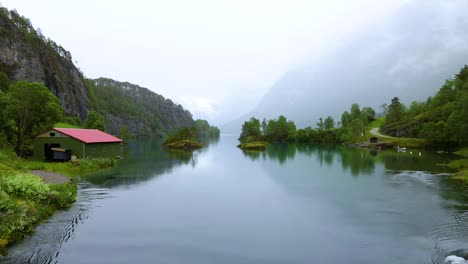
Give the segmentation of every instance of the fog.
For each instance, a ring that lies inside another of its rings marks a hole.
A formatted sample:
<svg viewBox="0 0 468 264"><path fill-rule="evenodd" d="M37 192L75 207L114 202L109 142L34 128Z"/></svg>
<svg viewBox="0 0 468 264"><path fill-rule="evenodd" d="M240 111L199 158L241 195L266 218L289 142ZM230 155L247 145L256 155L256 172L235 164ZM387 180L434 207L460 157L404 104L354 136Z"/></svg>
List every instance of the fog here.
<svg viewBox="0 0 468 264"><path fill-rule="evenodd" d="M446 0L406 1L363 0L355 1L338 0L324 1L147 1L143 0L119 1L2 0L2 5L27 17L49 37L71 52L78 67L90 78L107 77L122 81L128 81L148 88L181 104L193 113L195 118L203 118L220 125L236 120L229 125L236 128L242 119L250 116L269 117L284 114L296 120L301 125L313 125L318 117L330 114L336 117L353 102L376 107L398 95L403 101L422 100L433 93L445 80L453 75L467 60L468 35L467 2Z"/></svg>
<svg viewBox="0 0 468 264"><path fill-rule="evenodd" d="M224 126L224 130L232 131L239 130L242 122L252 116L259 118L273 118L282 114L295 121L301 127L310 126L314 127L319 118L330 115L339 121L342 111L349 110L351 103L358 103L362 106L372 106L378 113L383 103L390 103L391 98L398 97L407 104L414 100L424 101L436 92L446 80L453 77L468 61L468 1L413 1L403 6L392 16L376 24L368 25L366 29L356 33L343 45L324 58L315 60L303 67L293 69L287 73L273 85L253 111Z"/></svg>

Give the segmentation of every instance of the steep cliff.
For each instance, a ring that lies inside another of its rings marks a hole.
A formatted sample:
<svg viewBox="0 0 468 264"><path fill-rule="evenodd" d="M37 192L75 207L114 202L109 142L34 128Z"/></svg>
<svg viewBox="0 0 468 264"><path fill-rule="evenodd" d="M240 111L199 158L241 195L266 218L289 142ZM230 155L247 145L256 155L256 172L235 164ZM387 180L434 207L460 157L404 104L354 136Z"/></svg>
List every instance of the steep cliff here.
<svg viewBox="0 0 468 264"><path fill-rule="evenodd" d="M35 29L29 20L21 16L15 11L9 11L5 8L0 8L0 70L6 73L12 81L23 80L38 82L45 84L59 99L66 115L74 116L78 116L82 119L86 118L89 107L89 100L88 91L82 73L73 65L71 54L63 48L51 40L44 37L40 31Z"/></svg>
<svg viewBox="0 0 468 264"><path fill-rule="evenodd" d="M101 78L87 81L93 98L92 103L105 117L106 125L106 129L110 132L115 134L119 133L121 127L125 125L129 128L131 132L137 134L161 132L169 132L175 129L186 126L192 126L194 122L192 114L181 106L162 96L140 86L126 82L121 82L105 78Z"/></svg>

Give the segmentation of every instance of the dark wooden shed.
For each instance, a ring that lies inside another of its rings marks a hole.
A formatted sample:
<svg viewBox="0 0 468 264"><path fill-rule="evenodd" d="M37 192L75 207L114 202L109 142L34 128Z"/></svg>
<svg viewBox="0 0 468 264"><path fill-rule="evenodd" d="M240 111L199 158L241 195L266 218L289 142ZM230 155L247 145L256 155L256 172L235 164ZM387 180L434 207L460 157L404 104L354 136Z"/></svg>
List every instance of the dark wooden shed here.
<svg viewBox="0 0 468 264"><path fill-rule="evenodd" d="M371 137L370 139L370 143L378 143L378 138L376 137Z"/></svg>

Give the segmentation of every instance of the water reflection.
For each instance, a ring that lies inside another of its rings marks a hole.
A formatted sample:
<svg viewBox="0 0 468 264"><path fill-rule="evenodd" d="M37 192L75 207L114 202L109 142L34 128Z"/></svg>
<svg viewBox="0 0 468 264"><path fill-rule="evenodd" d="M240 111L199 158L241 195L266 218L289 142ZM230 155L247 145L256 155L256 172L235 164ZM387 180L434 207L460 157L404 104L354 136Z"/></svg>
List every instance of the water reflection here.
<svg viewBox="0 0 468 264"><path fill-rule="evenodd" d="M277 161L280 165L284 165L288 161L292 161L296 157L297 153L316 159L321 166L333 166L335 162L341 163L343 170L349 170L353 176L368 175L373 173L377 164L383 164L386 170L401 171L428 171L432 173L441 173L448 172L448 168L444 165L455 157L448 155L440 155L435 153L427 152L420 154L409 152L398 152L394 150L388 150L382 151L360 148L353 148L339 145L319 144L293 144L272 144L264 151L243 151L244 155L253 161L258 160L266 160Z"/></svg>
<svg viewBox="0 0 468 264"><path fill-rule="evenodd" d="M169 173L178 166L185 165L190 165L194 168L197 164L198 156L207 151L211 145L216 145L220 138L207 138L201 139L201 143L206 147L192 152L178 151L170 151L164 150L161 146L162 139L155 137L145 137L129 141L123 152L123 159L119 161L118 165L114 168L83 176L84 179L98 186L113 187L120 185L128 185L137 183L148 180L163 174Z"/></svg>

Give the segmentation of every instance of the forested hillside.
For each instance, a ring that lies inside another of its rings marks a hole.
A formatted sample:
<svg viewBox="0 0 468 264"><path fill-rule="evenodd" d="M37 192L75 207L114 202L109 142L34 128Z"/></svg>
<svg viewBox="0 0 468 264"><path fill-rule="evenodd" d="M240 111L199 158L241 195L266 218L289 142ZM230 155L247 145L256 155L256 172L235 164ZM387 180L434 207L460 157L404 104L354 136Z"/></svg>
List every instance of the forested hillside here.
<svg viewBox="0 0 468 264"><path fill-rule="evenodd" d="M121 82L106 78L98 78L100 79L86 80L91 94L92 108L95 109L104 116L106 128L110 133L118 134L122 126L127 126L132 134L138 134L165 132L169 132L182 127L188 127L194 125L194 121L190 112L186 110L179 104L175 104L173 101L140 86L126 82Z"/></svg>
<svg viewBox="0 0 468 264"><path fill-rule="evenodd" d="M430 144L435 147L442 148L457 146L466 146L468 143L468 66L464 66L454 78L446 81L445 83L433 97L429 97L425 102L413 102L407 107L400 102L398 97L394 98L386 110L386 121L381 131L392 136L407 137L418 137L427 139Z"/></svg>
<svg viewBox="0 0 468 264"><path fill-rule="evenodd" d="M185 126L192 126L194 122L191 113L172 101L145 88L132 84L104 78L93 80L87 80L79 69L74 65L71 53L58 44L43 35L40 29L34 28L30 20L22 16L18 12L1 7L0 12L0 80L3 92L7 94L9 85L19 81L37 82L43 84L58 98L64 114L63 121L76 126L86 126L93 123L93 127L105 130L113 134L120 134L121 127L133 134L166 133ZM15 134L13 126L8 132L0 130L0 135ZM87 117L91 110L93 122L88 122ZM8 136L13 140L12 136Z"/></svg>
<svg viewBox="0 0 468 264"><path fill-rule="evenodd" d="M29 19L22 16L14 10L10 11L2 6L0 9L0 71L6 74L12 82L23 81L38 82L46 85L53 94L59 99L66 116L77 116L84 120L87 115L89 107L89 99L88 92L83 75L72 62L72 57L70 53L52 40L44 36L39 29L35 29Z"/></svg>

